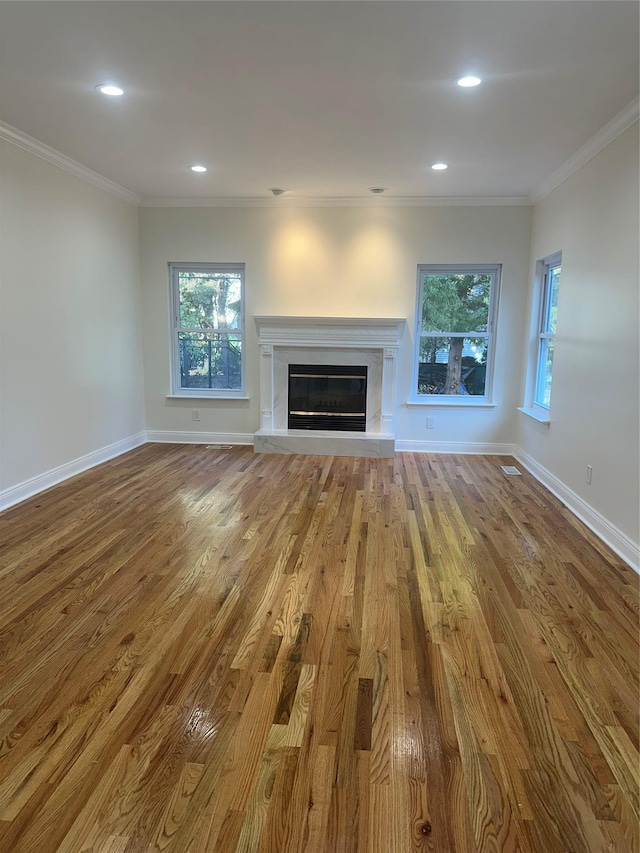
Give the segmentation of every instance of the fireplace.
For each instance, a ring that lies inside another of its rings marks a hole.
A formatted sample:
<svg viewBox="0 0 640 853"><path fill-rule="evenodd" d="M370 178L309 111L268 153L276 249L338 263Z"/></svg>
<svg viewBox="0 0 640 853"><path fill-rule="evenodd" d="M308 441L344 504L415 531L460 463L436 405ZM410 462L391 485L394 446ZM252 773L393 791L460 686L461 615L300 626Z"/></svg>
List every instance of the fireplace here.
<svg viewBox="0 0 640 853"><path fill-rule="evenodd" d="M366 432L367 366L300 364L290 363L288 367L288 429L352 431Z"/></svg>
<svg viewBox="0 0 640 853"><path fill-rule="evenodd" d="M392 457L395 449L394 416L396 389L396 357L405 323L401 318L373 318L257 316L255 320L260 352L260 427L253 437L256 452L345 456ZM324 384L324 389L301 393L295 386L290 393L290 381L301 382L311 378ZM321 421L291 423L290 411L294 418L321 418ZM291 378L291 374L312 374L312 377L298 375Z"/></svg>

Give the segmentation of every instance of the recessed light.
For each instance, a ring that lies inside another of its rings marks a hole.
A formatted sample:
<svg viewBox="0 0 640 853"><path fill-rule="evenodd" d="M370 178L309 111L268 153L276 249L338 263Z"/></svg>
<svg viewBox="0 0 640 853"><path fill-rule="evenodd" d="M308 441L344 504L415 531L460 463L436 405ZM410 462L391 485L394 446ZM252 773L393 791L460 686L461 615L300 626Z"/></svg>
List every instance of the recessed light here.
<svg viewBox="0 0 640 853"><path fill-rule="evenodd" d="M111 97L118 97L124 95L124 90L118 86L111 84L102 83L104 84L98 84L95 88L96 90L105 95Z"/></svg>
<svg viewBox="0 0 640 853"><path fill-rule="evenodd" d="M203 173L207 172L207 167L206 167L202 165L194 165L190 167L193 172L199 173Z"/></svg>
<svg viewBox="0 0 640 853"><path fill-rule="evenodd" d="M282 188L269 188L269 190L272 194L274 197L278 197L286 192L286 190Z"/></svg>
<svg viewBox="0 0 640 853"><path fill-rule="evenodd" d="M477 86L482 82L481 78L473 75L469 75L461 77L457 80L457 84L461 87L465 88L469 88Z"/></svg>
<svg viewBox="0 0 640 853"><path fill-rule="evenodd" d="M373 194L381 194L385 192L385 188L383 187L372 187L368 190Z"/></svg>
<svg viewBox="0 0 640 853"><path fill-rule="evenodd" d="M448 167L448 165L444 163L440 162L436 163L431 166L432 169L438 171L446 170Z"/></svg>

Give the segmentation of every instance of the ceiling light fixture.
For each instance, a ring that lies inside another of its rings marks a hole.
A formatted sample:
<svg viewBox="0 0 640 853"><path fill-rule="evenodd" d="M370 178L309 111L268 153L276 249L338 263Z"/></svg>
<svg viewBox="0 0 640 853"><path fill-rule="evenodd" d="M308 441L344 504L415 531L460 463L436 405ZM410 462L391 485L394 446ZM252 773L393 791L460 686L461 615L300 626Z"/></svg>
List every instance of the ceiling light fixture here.
<svg viewBox="0 0 640 853"><path fill-rule="evenodd" d="M269 190L272 194L274 197L278 197L286 192L286 190L282 188L269 188Z"/></svg>
<svg viewBox="0 0 640 853"><path fill-rule="evenodd" d="M448 165L444 163L440 162L433 164L431 167L433 170L440 171L446 170L448 167Z"/></svg>
<svg viewBox="0 0 640 853"><path fill-rule="evenodd" d="M118 97L124 95L124 90L118 86L112 84L104 83L95 86L95 90L107 96L112 97Z"/></svg>
<svg viewBox="0 0 640 853"><path fill-rule="evenodd" d="M193 172L199 173L203 173L207 172L207 167L206 167L202 165L194 165L190 167Z"/></svg>
<svg viewBox="0 0 640 853"><path fill-rule="evenodd" d="M376 194L377 195L381 194L385 192L385 188L383 187L373 187L369 188L369 190L372 194Z"/></svg>
<svg viewBox="0 0 640 853"><path fill-rule="evenodd" d="M483 81L479 77L472 75L467 75L462 77L457 80L457 85L464 88L471 88L479 85Z"/></svg>

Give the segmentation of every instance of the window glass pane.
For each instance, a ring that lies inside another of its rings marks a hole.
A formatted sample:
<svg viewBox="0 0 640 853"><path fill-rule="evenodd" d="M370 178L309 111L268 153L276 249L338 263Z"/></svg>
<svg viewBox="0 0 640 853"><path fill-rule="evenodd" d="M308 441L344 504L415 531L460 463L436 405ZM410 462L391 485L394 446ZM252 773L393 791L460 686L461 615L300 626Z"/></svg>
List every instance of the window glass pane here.
<svg viewBox="0 0 640 853"><path fill-rule="evenodd" d="M422 279L423 293L421 327L423 332L452 332L487 331L489 318L489 302L492 277L491 273L445 273L441 274L425 273Z"/></svg>
<svg viewBox="0 0 640 853"><path fill-rule="evenodd" d="M467 395L480 396L485 394L488 341L484 338L438 337L421 337L419 356L417 393L421 395L442 394Z"/></svg>
<svg viewBox="0 0 640 853"><path fill-rule="evenodd" d="M229 390L241 388L241 361L242 341L239 335L191 333L178 333L180 388Z"/></svg>
<svg viewBox="0 0 640 853"><path fill-rule="evenodd" d="M548 408L550 403L554 349L554 339L544 338L540 340L540 348L537 383L535 402Z"/></svg>
<svg viewBox="0 0 640 853"><path fill-rule="evenodd" d="M241 291L242 277L241 272L208 270L179 270L178 279L180 306L180 327L185 328L222 329L230 328L234 330L241 327Z"/></svg>
<svg viewBox="0 0 640 853"><path fill-rule="evenodd" d="M546 328L543 330L552 334L556 334L557 312L558 296L561 272L561 267L558 266L549 270L548 288L546 314Z"/></svg>

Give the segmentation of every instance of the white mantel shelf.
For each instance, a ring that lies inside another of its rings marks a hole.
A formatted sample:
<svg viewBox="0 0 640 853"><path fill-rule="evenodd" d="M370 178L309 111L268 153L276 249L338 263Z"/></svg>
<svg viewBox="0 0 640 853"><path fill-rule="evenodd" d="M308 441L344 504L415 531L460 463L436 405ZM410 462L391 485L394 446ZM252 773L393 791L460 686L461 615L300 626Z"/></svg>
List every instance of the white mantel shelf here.
<svg viewBox="0 0 640 853"><path fill-rule="evenodd" d="M260 343L283 346L299 346L314 345L332 347L368 347L379 348L387 346L398 346L405 320L401 318L365 318L277 316L255 315L255 319Z"/></svg>
<svg viewBox="0 0 640 853"><path fill-rule="evenodd" d="M254 317L258 333L261 357L260 374L261 427L254 437L255 452L302 453L324 455L343 455L391 457L395 451L394 419L396 376L396 356L406 320L399 318L369 318L270 316L259 315ZM358 434L335 431L287 430L288 363L367 364L369 374L367 393L367 431Z"/></svg>

